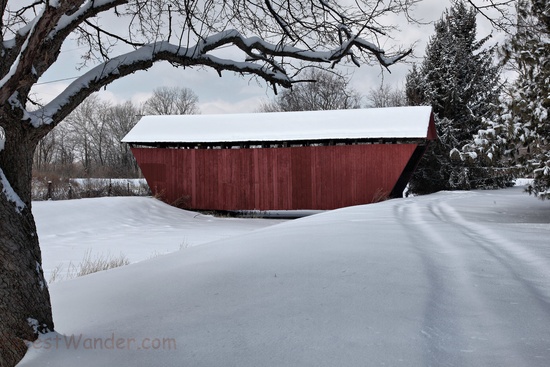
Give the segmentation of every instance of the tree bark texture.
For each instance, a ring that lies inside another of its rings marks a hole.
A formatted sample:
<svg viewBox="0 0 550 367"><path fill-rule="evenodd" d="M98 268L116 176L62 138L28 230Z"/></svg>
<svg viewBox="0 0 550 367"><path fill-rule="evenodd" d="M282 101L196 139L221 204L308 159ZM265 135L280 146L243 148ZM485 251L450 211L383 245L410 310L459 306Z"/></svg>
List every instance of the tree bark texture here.
<svg viewBox="0 0 550 367"><path fill-rule="evenodd" d="M34 218L31 211L31 195L32 159L34 150L42 132L23 123L12 124L7 128L5 113L0 124L5 130L6 140L4 148L0 153L0 175L2 179L0 183L0 367L8 367L15 366L25 354L27 350L26 341L33 342L39 334L54 329L49 292L43 273L41 256Z"/></svg>

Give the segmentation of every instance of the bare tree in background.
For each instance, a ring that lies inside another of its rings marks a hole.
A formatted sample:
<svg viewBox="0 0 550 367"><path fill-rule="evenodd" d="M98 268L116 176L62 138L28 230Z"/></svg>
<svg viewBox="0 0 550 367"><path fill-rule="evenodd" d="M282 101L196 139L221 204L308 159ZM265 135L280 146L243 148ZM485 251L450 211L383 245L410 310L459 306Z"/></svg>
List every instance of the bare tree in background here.
<svg viewBox="0 0 550 367"><path fill-rule="evenodd" d="M147 115L176 115L197 114L201 113L198 106L198 97L191 89L183 87L161 87L154 89L153 94L144 104L143 109L143 113Z"/></svg>
<svg viewBox="0 0 550 367"><path fill-rule="evenodd" d="M53 130L44 138L40 142L37 146L34 156L34 160L33 167L39 171L43 171L49 169L53 163L55 154L58 144L57 135L57 131Z"/></svg>
<svg viewBox="0 0 550 367"><path fill-rule="evenodd" d="M128 144L121 143L122 138L134 127L142 113L141 109L128 100L126 102L112 106L109 108L106 120L109 130L109 140L107 143L108 150L107 163L110 170L109 175L117 177L137 177L139 170L137 163L132 153Z"/></svg>
<svg viewBox="0 0 550 367"><path fill-rule="evenodd" d="M76 159L76 149L77 143L72 137L71 133L65 124L60 124L39 142L34 155L33 168L36 174L43 176L53 172L59 175L66 177L73 173L73 163Z"/></svg>
<svg viewBox="0 0 550 367"><path fill-rule="evenodd" d="M83 165L85 177L89 177L92 170L95 165L105 165L105 142L108 138L108 134L106 122L107 111L111 106L109 102L99 99L96 95L92 95L81 103L64 121L65 126L70 133L72 138L75 143L75 152L77 155L77 160Z"/></svg>
<svg viewBox="0 0 550 367"><path fill-rule="evenodd" d="M349 86L349 79L335 72L316 69L308 69L302 77L309 81L295 85L290 89L284 90L280 93L271 101L263 103L260 108L260 112L277 112L300 111L329 110L361 108L361 95Z"/></svg>
<svg viewBox="0 0 550 367"><path fill-rule="evenodd" d="M382 22L393 16L396 25L409 19L410 9L418 0L359 0L347 2L267 0L233 1L158 0L154 1L130 0L39 0L24 2L20 0L1 0L0 5L0 56L0 125L5 133L0 139L0 306L0 366L14 366L28 350L25 341L35 341L39 334L54 329L49 292L43 275L41 254L31 204L32 161L35 149L43 138L94 92L116 80L152 67L157 62L166 61L177 68L209 67L221 74L228 71L255 76L273 86L290 87L297 78L296 71L311 63L326 67L342 62L373 63L388 67L408 56L410 49L385 52L381 46L396 27ZM33 88L50 68L57 63L63 45L72 39L78 39L81 49L80 75L64 90L47 104L35 106L31 112L28 106L33 103ZM116 22L109 22L108 18L116 18Z"/></svg>
<svg viewBox="0 0 550 367"><path fill-rule="evenodd" d="M82 103L61 123L54 129L39 143L34 156L34 169L42 175L52 174L65 177L136 177L139 171L137 164L127 144L123 144L119 141L127 134L136 123L142 113L140 109L129 101L114 105L106 101L99 99L96 95L92 95Z"/></svg>
<svg viewBox="0 0 550 367"><path fill-rule="evenodd" d="M405 91L397 88L393 88L385 84L381 84L379 88L375 89L371 89L366 96L367 100L367 106L375 108L386 107L390 107L407 106L407 100Z"/></svg>

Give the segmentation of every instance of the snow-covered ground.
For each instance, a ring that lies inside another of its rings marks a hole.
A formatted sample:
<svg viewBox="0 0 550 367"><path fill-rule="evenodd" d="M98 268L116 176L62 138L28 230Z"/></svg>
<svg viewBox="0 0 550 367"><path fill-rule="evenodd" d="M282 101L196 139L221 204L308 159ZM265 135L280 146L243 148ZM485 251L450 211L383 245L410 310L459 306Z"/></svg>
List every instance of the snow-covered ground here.
<svg viewBox="0 0 550 367"><path fill-rule="evenodd" d="M35 206L45 257L50 264L64 260L64 250L56 249L58 255L48 255L50 245L63 238L55 233L71 233L73 239L87 238L86 246L93 245L89 231L96 231L98 251L107 243L109 250L131 254L131 248L148 247L174 251L185 236L190 243L196 238L185 234L185 228L201 228L193 236L204 233L203 243L216 236L223 238L135 264L50 285L57 332L43 336L30 349L21 366L275 366L550 366L550 204L528 196L519 188L496 191L448 192L332 211L252 231L231 232L232 224L179 211L144 198L76 200L73 208L64 207L56 220L40 213L55 213L49 206L62 205L51 201ZM100 202L106 213L87 216L85 206ZM84 221L94 224L87 230L78 226ZM220 236L219 226L227 226L227 236Z"/></svg>
<svg viewBox="0 0 550 367"><path fill-rule="evenodd" d="M137 262L153 257L211 241L232 236L282 222L278 220L219 218L174 208L154 198L138 197L101 198L55 201L41 201L32 203L42 250L43 264L46 280L49 280L54 269L58 268L58 278L64 278L69 270L80 263L88 251L93 261L96 257L127 257L130 262Z"/></svg>

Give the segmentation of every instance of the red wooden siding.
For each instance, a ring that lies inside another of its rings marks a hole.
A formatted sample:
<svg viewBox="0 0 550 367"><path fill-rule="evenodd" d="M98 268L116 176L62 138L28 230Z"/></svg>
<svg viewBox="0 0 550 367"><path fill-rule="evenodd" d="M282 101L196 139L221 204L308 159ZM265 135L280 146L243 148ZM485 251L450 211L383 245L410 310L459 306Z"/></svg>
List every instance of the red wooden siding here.
<svg viewBox="0 0 550 367"><path fill-rule="evenodd" d="M189 209L251 210L333 209L346 206L370 203L391 192L418 144L362 144L364 145L315 146L283 148L233 149L189 149L133 148L132 150L153 193L158 194L168 203Z"/></svg>

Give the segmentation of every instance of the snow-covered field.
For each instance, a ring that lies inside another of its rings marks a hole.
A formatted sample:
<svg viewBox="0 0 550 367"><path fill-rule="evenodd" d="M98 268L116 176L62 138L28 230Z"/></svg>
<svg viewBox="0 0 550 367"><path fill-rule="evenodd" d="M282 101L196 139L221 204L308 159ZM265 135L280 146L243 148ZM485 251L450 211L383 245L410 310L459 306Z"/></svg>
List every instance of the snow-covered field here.
<svg viewBox="0 0 550 367"><path fill-rule="evenodd" d="M278 220L219 218L175 208L155 199L143 197L113 197L102 198L56 201L41 201L32 203L41 244L45 276L48 281L53 271L58 268L58 277L63 278L73 266L78 266L88 251L93 261L96 257L127 257L130 262L136 262L189 247L223 238L231 237L243 233L282 222Z"/></svg>
<svg viewBox="0 0 550 367"><path fill-rule="evenodd" d="M79 260L80 247L92 247L94 251L124 252L135 262L153 251L178 251L120 268L50 285L57 332L43 336L31 348L20 366L254 366L550 366L550 204L528 196L518 187L499 191L444 192L428 196L394 200L332 211L251 231L275 222L216 219L178 210L147 198L116 198L34 203L46 269L72 258ZM181 241L199 245L179 249Z"/></svg>

